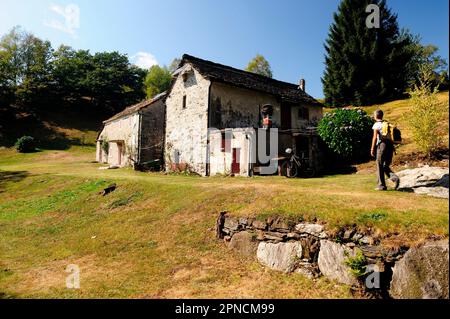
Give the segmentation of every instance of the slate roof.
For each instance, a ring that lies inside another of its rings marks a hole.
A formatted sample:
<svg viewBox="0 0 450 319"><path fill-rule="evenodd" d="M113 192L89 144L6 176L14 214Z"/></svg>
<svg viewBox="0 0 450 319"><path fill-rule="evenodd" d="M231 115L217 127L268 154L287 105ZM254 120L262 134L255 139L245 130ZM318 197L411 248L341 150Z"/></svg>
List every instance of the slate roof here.
<svg viewBox="0 0 450 319"><path fill-rule="evenodd" d="M253 90L255 90L279 96L285 101L295 103L306 103L319 106L323 106L322 104L306 93L298 88L298 85L293 84L276 80L268 77L238 69L228 66L205 60L186 54L184 54L180 63L180 67L187 62L192 64L194 68L204 76L213 80Z"/></svg>
<svg viewBox="0 0 450 319"><path fill-rule="evenodd" d="M105 124L113 121L128 115L130 115L152 104L157 101L166 96L166 92L162 92L151 99L148 99L141 102L125 108L124 110L116 114L110 118L102 122Z"/></svg>

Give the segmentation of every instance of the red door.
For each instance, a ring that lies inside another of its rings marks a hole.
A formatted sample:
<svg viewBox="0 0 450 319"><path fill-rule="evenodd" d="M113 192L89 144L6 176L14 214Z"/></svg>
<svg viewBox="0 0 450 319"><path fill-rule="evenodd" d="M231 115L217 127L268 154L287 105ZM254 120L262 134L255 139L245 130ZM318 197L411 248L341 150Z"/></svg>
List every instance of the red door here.
<svg viewBox="0 0 450 319"><path fill-rule="evenodd" d="M240 149L238 148L233 148L232 151L232 165L231 170L232 174L239 174L240 172Z"/></svg>

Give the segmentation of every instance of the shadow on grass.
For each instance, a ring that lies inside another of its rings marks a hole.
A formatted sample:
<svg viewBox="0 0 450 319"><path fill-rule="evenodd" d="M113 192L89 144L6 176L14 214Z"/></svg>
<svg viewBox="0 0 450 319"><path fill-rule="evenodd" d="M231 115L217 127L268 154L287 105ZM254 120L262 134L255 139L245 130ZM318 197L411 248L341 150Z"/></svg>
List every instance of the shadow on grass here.
<svg viewBox="0 0 450 319"><path fill-rule="evenodd" d="M25 171L0 171L0 193L2 193L4 188L7 183L12 182L19 182L29 176L29 172Z"/></svg>

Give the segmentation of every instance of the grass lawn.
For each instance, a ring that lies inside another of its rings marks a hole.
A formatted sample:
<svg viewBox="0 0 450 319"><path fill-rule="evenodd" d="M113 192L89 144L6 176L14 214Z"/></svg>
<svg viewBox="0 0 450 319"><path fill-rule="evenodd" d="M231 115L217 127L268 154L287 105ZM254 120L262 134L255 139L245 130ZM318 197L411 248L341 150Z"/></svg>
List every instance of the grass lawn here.
<svg viewBox="0 0 450 319"><path fill-rule="evenodd" d="M0 297L81 298L109 298L115 297L138 298L220 297L229 298L341 298L352 297L349 288L323 278L313 281L298 274L288 275L265 269L252 259L246 259L232 252L221 242L215 241L213 228L219 211L226 210L235 215L250 215L260 217L281 215L296 219L317 220L333 231L343 226L355 224L362 228L372 228L384 245L415 244L433 235L448 237L448 200L391 191L380 193L373 191L375 175L366 173L328 176L320 178L291 180L280 177L232 178L220 177L207 178L136 172L130 169L110 170L98 170L99 164L92 163L94 151L93 147L73 147L67 151L44 151L31 154L18 154L9 148L0 151ZM81 289L65 289L65 269L68 264L78 264L81 270ZM113 181L118 184L117 190L104 197L97 193Z"/></svg>
<svg viewBox="0 0 450 319"><path fill-rule="evenodd" d="M213 227L219 211L226 210L235 215L264 217L278 215L297 220L317 220L331 231L353 224L363 230L370 229L384 246L414 245L430 238L448 237L449 225L448 200L392 191L375 192L374 162L363 164L357 174L327 176L313 179L288 179L281 177L232 178L226 177L199 177L136 172L131 169L99 170L99 164L94 163L95 149L90 146L73 146L65 151L46 150L30 154L19 154L11 149L0 148L0 298L18 297L59 298L273 298L354 298L349 288L326 279L310 280L299 274L284 274L263 268L253 259L246 259L229 250L224 243L215 240ZM379 107L384 110L387 119L397 124L402 131L405 142L399 149L399 158L417 151L404 122L408 109L408 99L365 108L369 113ZM96 135L95 129L81 121L75 127L56 116L48 120L53 130L65 138L93 145ZM80 267L81 289L65 288L66 266L73 263ZM97 193L114 181L119 186L115 191L104 197ZM442 121L442 135L448 144L448 117ZM448 105L448 92L440 93L440 99Z"/></svg>

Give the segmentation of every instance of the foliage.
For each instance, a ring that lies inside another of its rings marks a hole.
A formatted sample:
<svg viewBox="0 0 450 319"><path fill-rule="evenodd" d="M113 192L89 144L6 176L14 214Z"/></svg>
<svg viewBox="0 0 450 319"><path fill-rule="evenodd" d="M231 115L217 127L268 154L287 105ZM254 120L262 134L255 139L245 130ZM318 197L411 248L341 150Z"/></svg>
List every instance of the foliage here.
<svg viewBox="0 0 450 319"><path fill-rule="evenodd" d="M366 258L361 251L362 250L357 250L357 251L356 255L352 257L348 255L347 251L346 253L347 257L344 262L350 269L350 272L355 276L359 278L365 276L367 273L366 269L367 267L367 260Z"/></svg>
<svg viewBox="0 0 450 319"><path fill-rule="evenodd" d="M125 106L138 102L144 97L143 82L146 72L138 67L131 65L126 55L115 52L101 52L92 54L87 50L75 50L67 46L60 46L57 50L53 49L49 41L44 41L16 26L0 39L0 103L9 106L15 104L26 109L35 111L44 108L54 109L65 105L78 108L82 105L86 105L89 110L109 114L122 110Z"/></svg>
<svg viewBox="0 0 450 319"><path fill-rule="evenodd" d="M364 159L367 155L370 144L372 134L371 127L373 124L373 120L367 114L365 111L358 109L335 109L328 113L326 113L318 125L318 131L321 138L331 150L344 158L348 159L357 160Z"/></svg>
<svg viewBox="0 0 450 319"><path fill-rule="evenodd" d="M404 117L411 131L413 139L419 149L428 156L432 155L433 151L437 150L442 143L442 136L439 132L440 128L440 123L449 104L440 103L438 96L438 85L434 84L436 80L433 63L429 62L424 62L420 67L420 72L418 82L409 93L411 97L411 111Z"/></svg>
<svg viewBox="0 0 450 319"><path fill-rule="evenodd" d="M430 77L431 85L436 86L440 89L448 89L449 82L448 79L448 69L446 60L437 54L438 48L433 45L423 45L419 43L420 38L416 37L412 41L411 47L414 53L413 58L409 64L410 86L420 85L420 83L423 71L422 69L425 64L431 72Z"/></svg>
<svg viewBox="0 0 450 319"><path fill-rule="evenodd" d="M245 70L254 73L265 76L271 78L272 78L272 71L269 62L262 55L258 54L250 61Z"/></svg>
<svg viewBox="0 0 450 319"><path fill-rule="evenodd" d="M145 78L145 90L147 98L151 98L160 93L165 91L170 88L171 78L171 73L166 66L161 67L158 65L153 65L149 70Z"/></svg>
<svg viewBox="0 0 450 319"><path fill-rule="evenodd" d="M181 59L177 58L175 58L171 63L169 67L168 68L170 73L173 73L178 67L181 62Z"/></svg>
<svg viewBox="0 0 450 319"><path fill-rule="evenodd" d="M408 85L408 75L406 71L414 53L411 46L412 39L407 33L399 31L396 15L391 12L383 0L344 0L340 4L337 12L334 16L334 21L330 28L329 34L325 44L326 54L325 60L326 68L322 79L326 104L335 107L350 105L358 106L379 103L402 96ZM369 15L365 11L368 4L376 4L380 9L380 28L367 28L365 19Z"/></svg>
<svg viewBox="0 0 450 319"><path fill-rule="evenodd" d="M34 152L36 149L35 139L33 137L29 136L23 136L17 140L15 144L15 147L17 151L21 153L25 153Z"/></svg>

